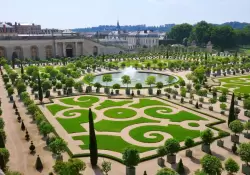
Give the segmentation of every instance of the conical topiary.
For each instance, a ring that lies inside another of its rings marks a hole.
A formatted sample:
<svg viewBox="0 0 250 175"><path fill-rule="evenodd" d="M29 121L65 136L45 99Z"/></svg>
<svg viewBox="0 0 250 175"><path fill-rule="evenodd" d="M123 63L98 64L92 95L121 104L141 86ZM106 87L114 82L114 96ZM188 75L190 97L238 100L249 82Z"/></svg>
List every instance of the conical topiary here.
<svg viewBox="0 0 250 175"><path fill-rule="evenodd" d="M182 162L182 159L181 158L178 164L177 163L176 173L177 171L180 175L185 174L185 171L184 166Z"/></svg>
<svg viewBox="0 0 250 175"><path fill-rule="evenodd" d="M235 119L236 121L236 117L234 109L234 92L232 95L230 107L229 111L228 124L229 127L230 123L234 121Z"/></svg>
<svg viewBox="0 0 250 175"><path fill-rule="evenodd" d="M147 172L145 170L143 175L147 175Z"/></svg>
<svg viewBox="0 0 250 175"><path fill-rule="evenodd" d="M15 114L18 115L19 113L18 109L16 107L15 112Z"/></svg>
<svg viewBox="0 0 250 175"><path fill-rule="evenodd" d="M21 130L24 131L25 131L25 127L26 128L23 122L23 119L21 125Z"/></svg>
<svg viewBox="0 0 250 175"><path fill-rule="evenodd" d="M30 137L28 132L26 128L26 133L25 138L28 142L30 138Z"/></svg>
<svg viewBox="0 0 250 175"><path fill-rule="evenodd" d="M13 109L16 109L17 107L15 101L13 103Z"/></svg>
<svg viewBox="0 0 250 175"><path fill-rule="evenodd" d="M0 168L1 168L4 173L6 169L6 166L4 158L2 154L0 154Z"/></svg>
<svg viewBox="0 0 250 175"><path fill-rule="evenodd" d="M33 153L35 151L35 147L33 143L33 141L31 141L31 144L29 148L30 149L30 153Z"/></svg>
<svg viewBox="0 0 250 175"><path fill-rule="evenodd" d="M21 117L22 116L18 115L17 119L20 124L21 121Z"/></svg>
<svg viewBox="0 0 250 175"><path fill-rule="evenodd" d="M199 106L198 101L197 101L195 106L198 110Z"/></svg>
<svg viewBox="0 0 250 175"><path fill-rule="evenodd" d="M43 169L43 165L41 160L38 154L36 161L36 165L35 163L36 170L40 171L41 170Z"/></svg>
<svg viewBox="0 0 250 175"><path fill-rule="evenodd" d="M2 134L0 134L0 148L5 148L5 142Z"/></svg>

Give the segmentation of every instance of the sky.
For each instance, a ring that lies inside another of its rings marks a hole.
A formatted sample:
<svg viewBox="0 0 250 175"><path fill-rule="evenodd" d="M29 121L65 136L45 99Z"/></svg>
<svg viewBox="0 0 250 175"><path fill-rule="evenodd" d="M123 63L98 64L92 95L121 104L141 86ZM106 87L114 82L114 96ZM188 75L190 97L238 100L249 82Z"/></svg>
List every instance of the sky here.
<svg viewBox="0 0 250 175"><path fill-rule="evenodd" d="M250 23L250 0L44 0L40 1L32 0L0 0L1 7L1 22L15 22L40 24L44 28L72 29L73 28L89 27L107 24L108 25L116 25L118 19L120 21L120 25L128 25L145 24L149 26L176 23L174 24L187 23L194 24L202 20L204 20L210 23L222 23L231 21L248 22Z"/></svg>

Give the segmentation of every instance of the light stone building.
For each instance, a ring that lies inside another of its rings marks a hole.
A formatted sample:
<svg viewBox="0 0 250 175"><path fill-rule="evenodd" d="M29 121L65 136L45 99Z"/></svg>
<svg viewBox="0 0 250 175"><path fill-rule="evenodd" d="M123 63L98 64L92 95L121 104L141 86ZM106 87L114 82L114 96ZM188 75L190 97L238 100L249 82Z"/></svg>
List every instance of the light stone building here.
<svg viewBox="0 0 250 175"><path fill-rule="evenodd" d="M4 57L10 59L14 57L22 59L23 58L30 58L35 60L40 59L52 58L63 57L77 57L83 55L91 55L114 54L118 54L124 51L119 48L115 47L105 46L90 40L84 38L79 36L65 35L67 36L49 36L39 35L25 36L16 36L0 37L0 57Z"/></svg>

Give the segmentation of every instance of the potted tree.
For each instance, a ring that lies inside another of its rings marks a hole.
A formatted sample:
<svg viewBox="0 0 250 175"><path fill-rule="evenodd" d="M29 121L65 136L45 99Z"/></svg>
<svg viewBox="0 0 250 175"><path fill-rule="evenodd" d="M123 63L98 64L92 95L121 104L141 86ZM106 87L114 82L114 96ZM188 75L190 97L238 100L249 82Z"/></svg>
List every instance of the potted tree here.
<svg viewBox="0 0 250 175"><path fill-rule="evenodd" d="M221 138L225 136L227 134L223 131L221 129L218 133L218 137ZM217 146L222 147L224 147L224 141L220 139L218 140L217 141Z"/></svg>
<svg viewBox="0 0 250 175"><path fill-rule="evenodd" d="M58 96L62 95L61 94L62 84L61 82L57 82L56 87L57 90L58 88L57 94L58 92Z"/></svg>
<svg viewBox="0 0 250 175"><path fill-rule="evenodd" d="M100 93L100 88L103 86L98 82L97 81L94 85L94 86L96 89L96 93Z"/></svg>
<svg viewBox="0 0 250 175"><path fill-rule="evenodd" d="M210 104L209 109L211 111L213 111L213 107L212 104L214 104L218 101L217 100L216 98L210 98L209 100Z"/></svg>
<svg viewBox="0 0 250 175"><path fill-rule="evenodd" d="M164 161L163 156L167 155L166 154L166 151L164 146L160 146L159 148L158 146L157 153L159 157L157 161L159 166L163 167L164 165Z"/></svg>
<svg viewBox="0 0 250 175"><path fill-rule="evenodd" d="M131 84L131 81L130 76L126 75L125 75L121 77L122 81L122 83L127 85L126 91L126 95L130 95L130 87L129 89L128 84Z"/></svg>
<svg viewBox="0 0 250 175"><path fill-rule="evenodd" d="M49 147L52 152L52 153L56 155L56 159L58 160L62 160L63 158L61 153L65 152L67 149L67 144L64 140L60 138L57 138L49 144Z"/></svg>
<svg viewBox="0 0 250 175"><path fill-rule="evenodd" d="M250 121L249 121L244 124L244 128L247 132L245 134L244 132L244 137L250 139L250 133L248 131L250 130Z"/></svg>
<svg viewBox="0 0 250 175"><path fill-rule="evenodd" d="M137 166L140 161L139 153L138 150L131 148L126 148L124 152L123 153L123 159L124 163L126 166L126 175L135 175L135 166Z"/></svg>
<svg viewBox="0 0 250 175"><path fill-rule="evenodd" d="M92 92L92 84L94 80L95 76L93 75L95 74L90 73L86 74L83 78L83 82L87 84L89 86L86 87L86 91L87 93Z"/></svg>
<svg viewBox="0 0 250 175"><path fill-rule="evenodd" d="M221 111L221 115L225 115L225 111L227 107L228 106L224 103L221 103L220 105Z"/></svg>
<svg viewBox="0 0 250 175"><path fill-rule="evenodd" d="M166 141L164 145L166 151L167 157L167 162L171 164L175 164L176 162L176 157L175 153L177 153L178 152L180 148L180 144L179 143L176 139L171 138L167 140Z"/></svg>
<svg viewBox="0 0 250 175"><path fill-rule="evenodd" d="M244 131L244 126L242 122L239 120L235 120L229 124L229 127L231 131L235 133L234 135L231 135L231 141L235 143L239 143L239 135L236 135L242 133L243 129Z"/></svg>
<svg viewBox="0 0 250 175"><path fill-rule="evenodd" d="M157 94L158 95L162 94L161 93L161 90L163 87L164 86L162 82L157 82L156 85L157 89L158 87Z"/></svg>
<svg viewBox="0 0 250 175"><path fill-rule="evenodd" d="M202 148L201 148L203 152L205 152L209 154L211 154L210 145L212 143L214 134L212 131L213 130L207 129L203 131L202 131L200 136L203 143L202 144Z"/></svg>
<svg viewBox="0 0 250 175"><path fill-rule="evenodd" d="M105 74L104 76L103 74L102 81L106 83L106 87L105 87L104 91L106 94L110 94L110 90L108 86L108 83L111 82L112 82L112 74Z"/></svg>
<svg viewBox="0 0 250 175"><path fill-rule="evenodd" d="M246 175L250 174L250 164L249 166L250 158L250 143L244 143L240 144L238 151L238 153L241 158L241 160L245 162L247 164L243 164L242 167L242 173L246 174Z"/></svg>
<svg viewBox="0 0 250 175"><path fill-rule="evenodd" d="M215 157L216 156L208 155L208 154L202 157L204 158L201 159L201 163L202 169L204 173L204 174L215 175L221 174L221 172L223 169L222 164L219 158Z"/></svg>
<svg viewBox="0 0 250 175"><path fill-rule="evenodd" d="M117 83L113 85L113 89L115 89L115 92L117 96L119 94L120 84L117 84Z"/></svg>
<svg viewBox="0 0 250 175"><path fill-rule="evenodd" d="M137 95L138 95L142 94L140 93L140 89L142 89L142 84L140 83L136 83L135 87L137 90Z"/></svg>
<svg viewBox="0 0 250 175"><path fill-rule="evenodd" d="M233 175L233 174L238 172L240 168L236 161L235 162L232 158L228 158L225 163L225 168L229 175Z"/></svg>
<svg viewBox="0 0 250 175"><path fill-rule="evenodd" d="M185 140L185 146L188 148L192 147L193 145L194 147L194 141L191 137L187 137ZM190 158L192 157L192 150L188 149L186 151L186 156Z"/></svg>
<svg viewBox="0 0 250 175"><path fill-rule="evenodd" d="M148 94L151 95L153 94L153 90L151 86L153 85L151 84L155 84L156 80L155 76L148 76L145 82L146 82L146 84L150 86L148 89Z"/></svg>

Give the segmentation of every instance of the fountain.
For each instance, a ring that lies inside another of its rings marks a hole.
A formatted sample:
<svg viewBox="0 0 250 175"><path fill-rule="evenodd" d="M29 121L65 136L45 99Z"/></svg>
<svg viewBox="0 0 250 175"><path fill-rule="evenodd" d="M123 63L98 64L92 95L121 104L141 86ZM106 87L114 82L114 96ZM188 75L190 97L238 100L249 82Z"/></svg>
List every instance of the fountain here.
<svg viewBox="0 0 250 175"><path fill-rule="evenodd" d="M134 68L131 66L130 66L119 72L110 73L112 74L112 79L113 81L108 83L108 86L111 86L117 83L121 85L121 87L126 87L126 85L122 84L122 80L121 77L125 75L127 75L129 76L131 80L131 84L128 85L128 87L135 87L136 82L137 83L141 83L143 87L150 87L145 82L148 76L155 76L156 78L156 82L161 82L165 85L169 84L168 83L169 75L158 73L148 72L138 71ZM107 84L102 81L103 74L96 76L93 83L99 82L100 83L103 85L105 85ZM178 81L178 77L174 77L173 81L171 83ZM156 85L152 85L153 88Z"/></svg>
<svg viewBox="0 0 250 175"><path fill-rule="evenodd" d="M137 70L131 66L126 68L121 72L121 74L130 76L131 79L134 79L135 75L137 72Z"/></svg>

